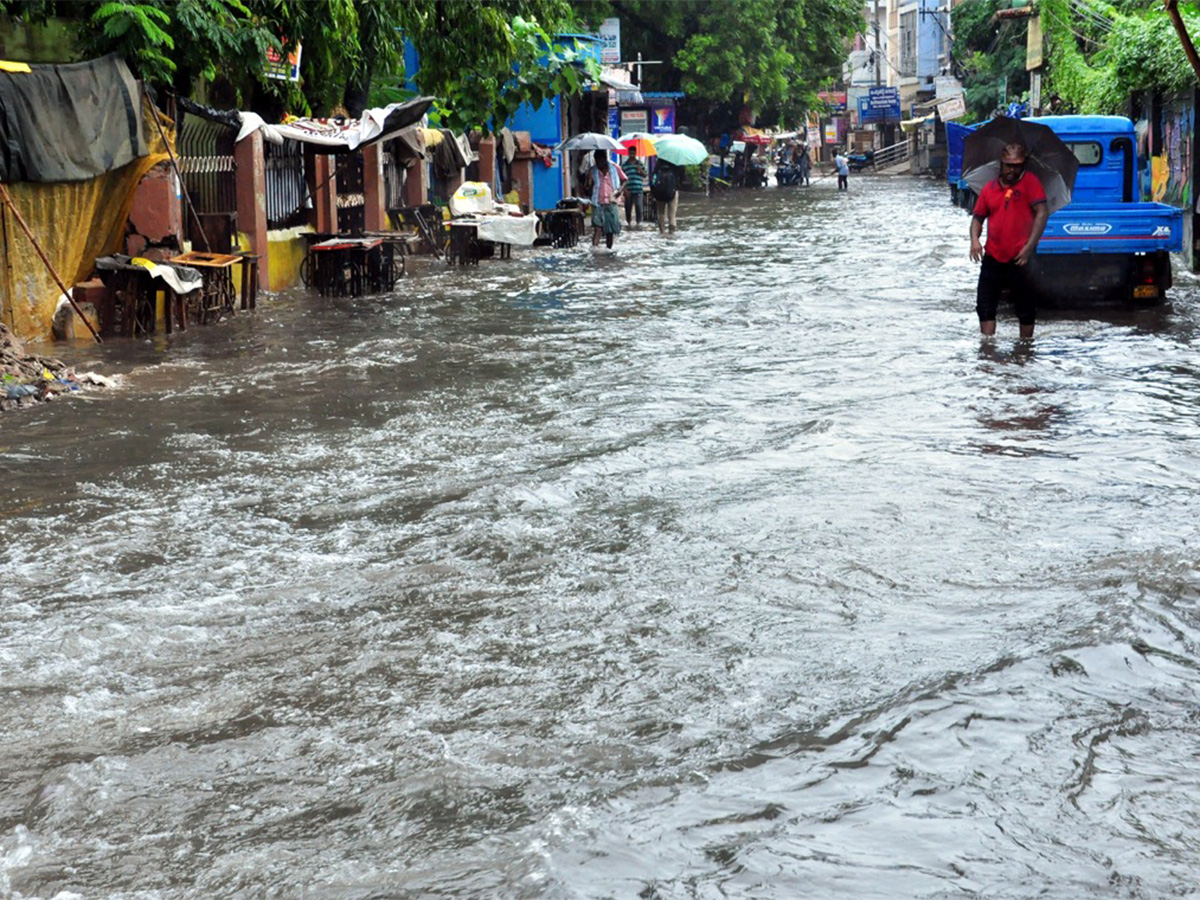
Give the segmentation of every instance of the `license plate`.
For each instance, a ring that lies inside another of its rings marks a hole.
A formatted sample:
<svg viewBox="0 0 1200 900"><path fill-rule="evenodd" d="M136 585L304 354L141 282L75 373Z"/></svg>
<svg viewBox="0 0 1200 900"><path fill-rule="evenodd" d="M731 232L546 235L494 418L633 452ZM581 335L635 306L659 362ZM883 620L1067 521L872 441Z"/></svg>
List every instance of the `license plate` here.
<svg viewBox="0 0 1200 900"><path fill-rule="evenodd" d="M1156 285L1136 285L1133 290L1133 296L1135 299L1156 298L1159 296L1159 291Z"/></svg>

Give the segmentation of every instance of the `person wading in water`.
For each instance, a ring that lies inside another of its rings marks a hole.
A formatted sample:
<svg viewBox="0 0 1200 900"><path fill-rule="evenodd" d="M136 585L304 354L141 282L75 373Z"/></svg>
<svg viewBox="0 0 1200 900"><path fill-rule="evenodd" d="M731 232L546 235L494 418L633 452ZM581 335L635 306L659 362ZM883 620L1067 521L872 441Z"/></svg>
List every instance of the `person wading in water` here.
<svg viewBox="0 0 1200 900"><path fill-rule="evenodd" d="M618 211L618 201L622 185L626 179L625 173L619 168L610 164L607 151L598 148L594 153L595 163L591 171L593 187L591 196L593 233L593 247L599 246L600 234L604 234L607 247L612 248L616 236L621 230L620 217Z"/></svg>
<svg viewBox="0 0 1200 900"><path fill-rule="evenodd" d="M1036 320L1035 291L1029 279L1027 265L1034 255L1049 214L1044 188L1037 176L1025 170L1027 149L1019 143L1009 143L1002 150L999 177L985 185L975 206L970 226L971 260L982 263L977 288L977 311L982 335L995 335L996 314L1001 292L1008 288L1016 309L1022 339L1032 339ZM986 248L980 241L985 221L987 225Z"/></svg>

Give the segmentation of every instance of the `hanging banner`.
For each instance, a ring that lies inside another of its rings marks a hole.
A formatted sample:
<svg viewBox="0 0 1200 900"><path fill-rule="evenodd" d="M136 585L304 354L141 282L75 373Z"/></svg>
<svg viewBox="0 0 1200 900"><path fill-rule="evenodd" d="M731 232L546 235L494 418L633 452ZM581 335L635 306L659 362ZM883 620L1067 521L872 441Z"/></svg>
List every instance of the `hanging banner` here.
<svg viewBox="0 0 1200 900"><path fill-rule="evenodd" d="M609 18L602 21L599 31L599 36L601 40L601 64L614 65L621 63L620 18Z"/></svg>
<svg viewBox="0 0 1200 900"><path fill-rule="evenodd" d="M655 107L651 109L652 117L650 132L656 134L667 134L675 132L675 109L673 105Z"/></svg>

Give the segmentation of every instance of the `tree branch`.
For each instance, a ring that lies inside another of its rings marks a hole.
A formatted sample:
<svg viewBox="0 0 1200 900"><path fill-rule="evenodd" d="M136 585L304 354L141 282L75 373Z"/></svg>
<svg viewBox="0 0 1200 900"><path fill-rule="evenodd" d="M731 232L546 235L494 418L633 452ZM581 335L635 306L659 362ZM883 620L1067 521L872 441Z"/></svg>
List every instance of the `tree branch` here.
<svg viewBox="0 0 1200 900"><path fill-rule="evenodd" d="M1164 6L1178 34L1184 50L1196 75L1200 80L1200 57L1187 31L1177 6L1177 0L1164 0Z"/></svg>

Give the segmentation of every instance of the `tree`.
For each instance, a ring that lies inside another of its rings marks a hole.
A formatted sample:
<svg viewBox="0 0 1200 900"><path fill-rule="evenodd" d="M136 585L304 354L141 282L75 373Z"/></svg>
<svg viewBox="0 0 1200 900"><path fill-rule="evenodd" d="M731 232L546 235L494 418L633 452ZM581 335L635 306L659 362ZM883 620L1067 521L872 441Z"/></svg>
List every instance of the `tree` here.
<svg viewBox="0 0 1200 900"><path fill-rule="evenodd" d="M592 23L611 14L622 19L623 56L630 61L640 52L648 59L663 59L666 65L645 67L644 86L651 90L682 90L690 96L716 105L749 106L771 122L796 122L803 111L817 104L816 91L840 73L848 43L864 26L862 4L856 0L726 0L720 4L698 0L611 0L581 4L581 10Z"/></svg>

